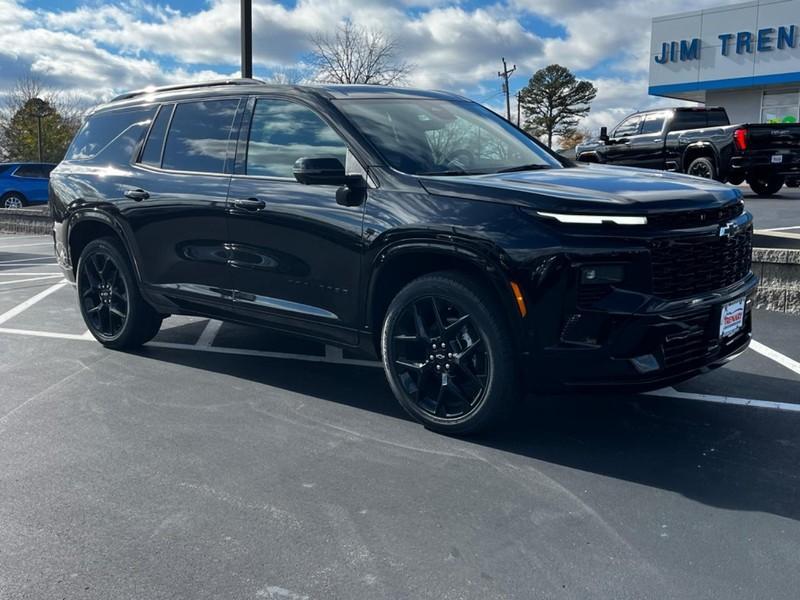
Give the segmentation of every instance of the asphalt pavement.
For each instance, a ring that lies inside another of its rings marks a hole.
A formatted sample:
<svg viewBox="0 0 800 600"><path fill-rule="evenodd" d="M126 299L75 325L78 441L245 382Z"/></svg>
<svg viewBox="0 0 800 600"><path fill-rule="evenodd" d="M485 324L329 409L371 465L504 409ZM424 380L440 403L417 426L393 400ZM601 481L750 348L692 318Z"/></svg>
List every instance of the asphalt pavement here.
<svg viewBox="0 0 800 600"><path fill-rule="evenodd" d="M458 440L431 433L407 418L390 393L380 367L323 345L303 342L257 329L186 317L169 317L156 340L133 354L108 351L89 338L77 310L75 290L60 279L47 237L0 236L0 557L0 598L183 599L450 599L539 598L578 599L796 598L800 575L800 317L759 311L755 316L755 346L730 365L672 388L644 395L563 395L525 399L513 424L479 437Z"/></svg>
<svg viewBox="0 0 800 600"><path fill-rule="evenodd" d="M791 230L785 228L792 228L795 232L800 233L800 188L782 188L778 194L769 198L758 198L745 183L740 188L744 195L746 208L754 215L754 227L759 230L772 229Z"/></svg>

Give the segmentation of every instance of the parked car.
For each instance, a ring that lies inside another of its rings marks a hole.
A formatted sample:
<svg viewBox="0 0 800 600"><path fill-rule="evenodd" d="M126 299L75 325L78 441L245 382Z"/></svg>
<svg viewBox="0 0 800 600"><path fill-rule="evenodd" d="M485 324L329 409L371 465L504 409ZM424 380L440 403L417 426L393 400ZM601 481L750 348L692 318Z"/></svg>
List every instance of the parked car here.
<svg viewBox="0 0 800 600"><path fill-rule="evenodd" d="M126 94L93 111L50 180L56 256L66 278L76 282L80 309L92 335L110 349L134 348L153 338L167 314L188 314L259 325L381 358L391 389L407 412L433 430L462 434L489 426L510 410L521 389L651 389L682 380L724 363L747 349L751 330L751 301L757 281L751 270L752 221L738 189L692 177L594 165L580 166L561 157L481 105L450 94L366 86L281 87L243 80Z"/></svg>
<svg viewBox="0 0 800 600"><path fill-rule="evenodd" d="M50 173L56 165L45 163L1 163L0 168L0 205L4 208L21 208L28 205L46 203L48 199L48 186Z"/></svg>
<svg viewBox="0 0 800 600"><path fill-rule="evenodd" d="M770 196L780 190L786 180L795 181L800 173L800 124L750 124L730 125L727 113L723 108L671 108L637 113L625 118L610 134L602 127L599 138L577 148L577 160L681 172L738 185L746 181L758 196Z"/></svg>

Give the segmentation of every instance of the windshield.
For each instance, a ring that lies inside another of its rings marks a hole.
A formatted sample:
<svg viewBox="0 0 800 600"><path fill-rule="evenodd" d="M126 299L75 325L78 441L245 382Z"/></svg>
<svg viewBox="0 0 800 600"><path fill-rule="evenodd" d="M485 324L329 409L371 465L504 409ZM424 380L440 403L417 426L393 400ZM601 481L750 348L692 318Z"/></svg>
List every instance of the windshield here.
<svg viewBox="0 0 800 600"><path fill-rule="evenodd" d="M376 147L390 166L405 173L417 175L451 175L480 174L542 168L558 168L561 164L525 135L496 114L478 104L466 101L438 100L419 98L405 99L369 99L336 101L337 106Z"/></svg>

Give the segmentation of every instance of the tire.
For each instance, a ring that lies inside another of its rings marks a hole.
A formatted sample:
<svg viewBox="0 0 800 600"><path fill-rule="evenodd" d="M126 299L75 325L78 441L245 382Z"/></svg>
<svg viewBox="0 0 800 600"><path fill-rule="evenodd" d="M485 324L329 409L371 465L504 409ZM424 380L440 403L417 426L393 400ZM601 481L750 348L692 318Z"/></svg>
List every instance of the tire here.
<svg viewBox="0 0 800 600"><path fill-rule="evenodd" d="M384 369L391 388L402 407L414 418L431 430L454 435L473 433L494 426L510 413L516 395L517 381L514 354L510 331L498 302L490 291L473 279L459 273L446 271L427 275L414 280L401 290L390 304L382 327L381 346Z"/></svg>
<svg viewBox="0 0 800 600"><path fill-rule="evenodd" d="M717 170L713 159L706 157L698 157L692 161L687 169L687 174L712 180L717 180Z"/></svg>
<svg viewBox="0 0 800 600"><path fill-rule="evenodd" d="M99 342L108 348L120 350L137 348L153 338L160 329L162 317L143 299L126 253L117 240L109 236L90 241L80 254L76 276L80 310L88 329Z"/></svg>
<svg viewBox="0 0 800 600"><path fill-rule="evenodd" d="M785 183L786 187L791 188L796 188L800 187L800 178L790 178L785 181Z"/></svg>
<svg viewBox="0 0 800 600"><path fill-rule="evenodd" d="M16 192L10 192L3 195L1 204L3 208L21 208L27 206L27 200L24 195Z"/></svg>
<svg viewBox="0 0 800 600"><path fill-rule="evenodd" d="M784 176L758 176L753 178L748 178L748 183L752 191L759 197L768 197L773 195L781 189L784 183Z"/></svg>

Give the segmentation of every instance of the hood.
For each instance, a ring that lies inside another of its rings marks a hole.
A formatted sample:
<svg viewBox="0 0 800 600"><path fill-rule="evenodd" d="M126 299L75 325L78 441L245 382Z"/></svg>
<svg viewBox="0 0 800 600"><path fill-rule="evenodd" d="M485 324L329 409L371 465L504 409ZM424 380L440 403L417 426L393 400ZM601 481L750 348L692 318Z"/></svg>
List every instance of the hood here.
<svg viewBox="0 0 800 600"><path fill-rule="evenodd" d="M419 181L430 194L477 200L507 203L540 210L593 214L609 213L646 215L650 213L712 208L717 208L739 201L743 195L737 188L717 182L691 176L659 171L589 164L582 166L537 170L500 174L469 176L423 177Z"/></svg>

